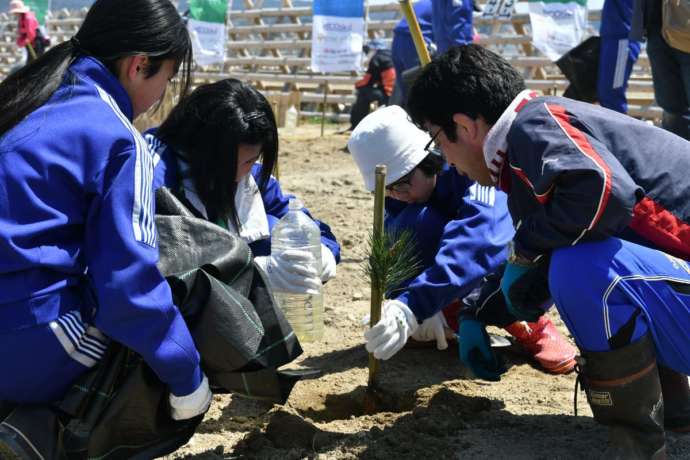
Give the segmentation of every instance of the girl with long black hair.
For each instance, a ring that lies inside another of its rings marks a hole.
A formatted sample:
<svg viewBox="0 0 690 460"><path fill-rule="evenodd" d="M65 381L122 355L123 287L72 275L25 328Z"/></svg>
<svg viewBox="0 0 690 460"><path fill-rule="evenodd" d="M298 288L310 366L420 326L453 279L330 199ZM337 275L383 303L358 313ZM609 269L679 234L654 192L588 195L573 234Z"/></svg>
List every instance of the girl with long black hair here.
<svg viewBox="0 0 690 460"><path fill-rule="evenodd" d="M186 419L204 412L211 401L207 380L200 369L198 353L187 327L173 301L169 287L155 266L158 257L152 193L153 159L131 121L161 98L170 80L179 73L180 95L185 93L189 79L191 48L189 36L177 11L168 0L96 0L72 40L59 44L0 84L0 370L0 400L21 404L48 403L60 398L73 382L101 359L109 340L118 341L140 354L169 388L172 418Z"/></svg>
<svg viewBox="0 0 690 460"><path fill-rule="evenodd" d="M156 186L165 185L184 199L193 212L234 232L248 243L259 265L265 269L268 263L272 263L271 280L274 285L279 282L293 289L301 285L306 290L314 289L319 283L335 276L336 264L340 257L340 247L327 224L315 220L320 228L322 247L321 273L312 273L304 270L303 265L287 259L292 256L299 258L297 254L274 255L270 260L270 231L280 218L287 213L290 196L283 194L279 183L272 175L278 156L278 133L272 108L263 95L251 86L236 79L227 79L199 87L174 108L162 126L145 134L151 150L161 157L155 172Z"/></svg>

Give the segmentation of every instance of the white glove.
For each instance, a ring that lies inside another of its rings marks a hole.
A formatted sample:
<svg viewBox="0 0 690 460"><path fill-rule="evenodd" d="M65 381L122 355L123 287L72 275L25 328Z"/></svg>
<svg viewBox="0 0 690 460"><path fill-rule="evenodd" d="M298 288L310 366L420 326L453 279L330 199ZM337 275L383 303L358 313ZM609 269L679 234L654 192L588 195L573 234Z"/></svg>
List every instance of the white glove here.
<svg viewBox="0 0 690 460"><path fill-rule="evenodd" d="M277 254L272 254L268 259L266 266L266 271L271 287L277 290L302 294L310 294L315 295L320 291L321 285L321 280L317 271L314 267L314 257L310 252L296 249L290 249Z"/></svg>
<svg viewBox="0 0 690 460"><path fill-rule="evenodd" d="M260 256L258 257L254 257L254 261L256 265L260 268L262 272L266 275L268 274L268 264L270 260L270 256Z"/></svg>
<svg viewBox="0 0 690 460"><path fill-rule="evenodd" d="M210 390L207 377L204 375L201 383L195 391L185 396L175 396L172 392L169 396L169 400L171 408L171 415L174 420L182 420L189 419L206 412L210 405L212 398L212 394Z"/></svg>
<svg viewBox="0 0 690 460"><path fill-rule="evenodd" d="M442 312L438 312L433 316L424 320L411 337L416 340L422 342L426 342L436 340L436 345L438 350L444 350L448 348L445 329L449 327Z"/></svg>
<svg viewBox="0 0 690 460"><path fill-rule="evenodd" d="M329 248L323 244L321 244L322 266L322 270L320 278L323 283L335 277L336 275L336 262L335 257Z"/></svg>
<svg viewBox="0 0 690 460"><path fill-rule="evenodd" d="M411 310L403 303L397 300L390 300L385 302L382 309L381 320L375 325L364 333L366 341L366 350L374 355L375 359L385 360L389 359L403 347L411 335L417 330L418 326L417 320Z"/></svg>

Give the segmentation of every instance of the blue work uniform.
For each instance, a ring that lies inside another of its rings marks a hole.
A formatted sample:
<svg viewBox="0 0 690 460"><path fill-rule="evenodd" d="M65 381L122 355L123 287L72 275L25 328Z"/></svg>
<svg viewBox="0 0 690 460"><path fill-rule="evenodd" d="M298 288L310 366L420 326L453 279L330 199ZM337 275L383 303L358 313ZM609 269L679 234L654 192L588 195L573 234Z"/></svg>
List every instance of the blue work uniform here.
<svg viewBox="0 0 690 460"><path fill-rule="evenodd" d="M557 307L581 348L587 351L604 351L622 346L619 333L632 331L624 342L635 341L648 331L652 333L660 359L667 366L684 373L690 372L690 301L685 289L690 282L684 261L690 260L690 204L687 172L690 168L690 142L664 130L609 110L565 98L538 97L521 105L507 133L507 159L500 172L500 187L509 194L509 208L514 221L519 223L514 240L517 252L533 260L551 254L549 286Z"/></svg>
<svg viewBox="0 0 690 460"><path fill-rule="evenodd" d="M625 94L629 77L640 52L640 42L629 38L633 11L633 0L606 0L603 5L600 29L600 50L597 89L598 100L602 106L623 113L627 113L627 100Z"/></svg>
<svg viewBox="0 0 690 460"><path fill-rule="evenodd" d="M599 242L589 242L555 250L552 256L549 277L550 290L562 318L578 344L583 350L599 352L608 350L637 341L649 332L655 344L658 363L690 376L690 269L688 262L660 251L617 238L609 238Z"/></svg>
<svg viewBox="0 0 690 460"><path fill-rule="evenodd" d="M473 7L472 0L432 0L432 16L433 36L440 55L452 47L472 43L474 34L473 29Z"/></svg>
<svg viewBox="0 0 690 460"><path fill-rule="evenodd" d="M157 161L154 174L154 188L165 186L176 192L183 191L182 182L182 176L180 172L183 160L174 150L155 137L156 129L148 130L145 137L157 157ZM275 177L271 176L265 187L260 186L262 167L259 163L252 166L251 173L259 187L261 197L268 221L270 231L282 217L287 214L290 199L296 197L283 194L279 182ZM333 254L337 264L340 260L340 247L329 226L323 222L313 218L307 209L303 207L302 211L312 219L319 226L322 244L326 246ZM255 257L270 255L270 238L264 238L248 243ZM206 210L192 209L197 213L204 214Z"/></svg>
<svg viewBox="0 0 690 460"><path fill-rule="evenodd" d="M405 84L402 77L404 71L419 66L420 62L418 54L412 38L407 20L403 18L394 29L391 50L397 78L395 83L399 85L405 102L408 89ZM414 11L427 47L434 42L432 20L432 7L431 0L421 0L413 4Z"/></svg>
<svg viewBox="0 0 690 460"><path fill-rule="evenodd" d="M76 378L98 362L111 338L138 352L175 395L187 395L198 388L202 377L197 350L185 322L173 302L169 286L156 267L158 256L152 189L153 161L144 141L131 123L133 113L130 98L115 76L93 57L79 57L69 66L62 83L50 99L0 138L0 375L0 400L22 403L45 403L60 398Z"/></svg>
<svg viewBox="0 0 690 460"><path fill-rule="evenodd" d="M386 213L385 224L387 229L410 230L413 234L423 269L420 274L402 286L402 291L395 296L410 308L420 321L429 318L457 299L463 298L479 287L484 277L498 269L505 261L506 255L505 246L513 236L513 225L507 210L506 195L490 187L481 186L458 174L455 169L446 165L437 177L436 186L428 202L421 204L407 204L390 198L386 200Z"/></svg>

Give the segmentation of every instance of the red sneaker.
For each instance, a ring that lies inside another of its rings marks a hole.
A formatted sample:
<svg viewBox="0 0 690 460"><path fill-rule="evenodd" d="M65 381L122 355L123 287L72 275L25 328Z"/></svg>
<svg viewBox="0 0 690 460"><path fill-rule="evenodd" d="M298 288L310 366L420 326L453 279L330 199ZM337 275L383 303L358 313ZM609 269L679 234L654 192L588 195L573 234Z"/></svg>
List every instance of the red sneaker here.
<svg viewBox="0 0 690 460"><path fill-rule="evenodd" d="M504 328L513 336L516 340L540 365L545 371L555 374L567 374L574 369L575 364L576 349L564 339L547 316L543 314L537 322L533 323L518 321Z"/></svg>

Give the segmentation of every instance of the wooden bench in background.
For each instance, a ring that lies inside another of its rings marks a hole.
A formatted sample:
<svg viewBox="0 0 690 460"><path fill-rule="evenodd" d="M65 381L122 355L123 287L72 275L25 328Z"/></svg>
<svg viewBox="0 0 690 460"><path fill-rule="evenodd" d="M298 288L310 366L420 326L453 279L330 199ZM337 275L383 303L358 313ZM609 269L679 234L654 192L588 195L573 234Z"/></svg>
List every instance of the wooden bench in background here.
<svg viewBox="0 0 690 460"><path fill-rule="evenodd" d="M302 117L320 115L325 96L325 112L331 120L348 120L347 107L354 102L354 83L359 77L354 73L324 74L310 72L312 12L311 7L293 7L290 0L283 0L280 8L262 8L263 0L243 0L245 10L230 12L225 64L194 70L194 85L230 77L238 78L251 83L263 92L273 105L280 123L285 119L285 111L293 104L298 108ZM531 44L529 17L525 14L516 14L509 20L487 19L477 16L474 22L480 34L480 43L501 54L524 73L528 87L550 94L561 94L569 84L554 64L538 52ZM644 53L635 66L628 90L630 115L658 121L662 111L655 105L648 58ZM370 38L378 37L390 44L393 29L401 18L398 3L370 6L367 33ZM14 19L3 13L0 17L0 79L21 61L21 51L14 46L15 26ZM65 41L75 34L87 10L72 11L60 10L50 12L47 22L47 31L54 43ZM599 21L600 11L589 11L590 21Z"/></svg>

